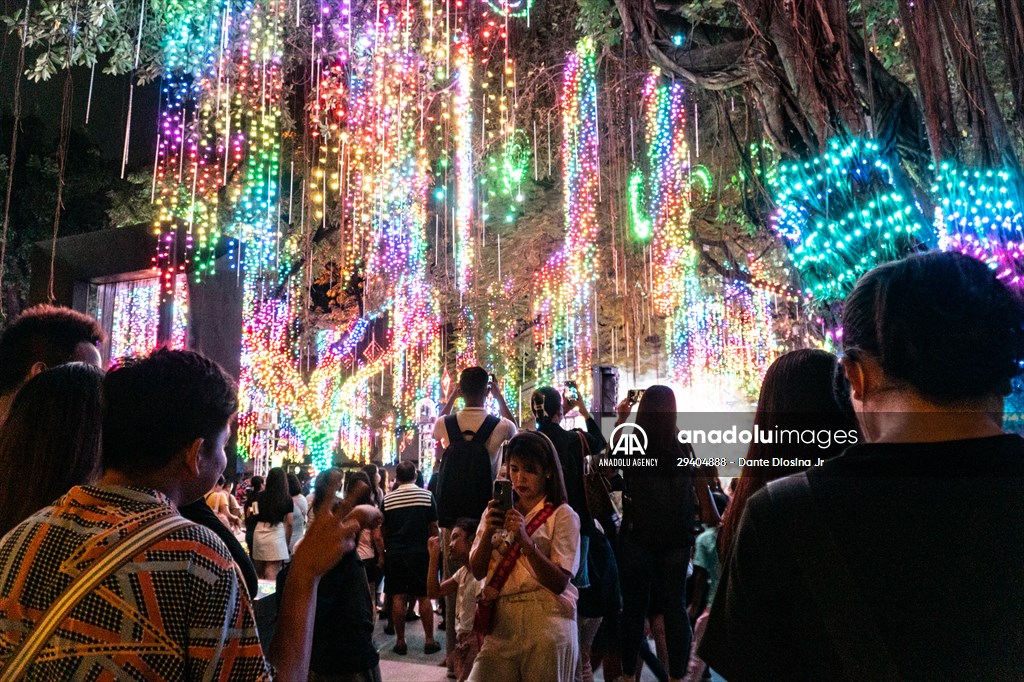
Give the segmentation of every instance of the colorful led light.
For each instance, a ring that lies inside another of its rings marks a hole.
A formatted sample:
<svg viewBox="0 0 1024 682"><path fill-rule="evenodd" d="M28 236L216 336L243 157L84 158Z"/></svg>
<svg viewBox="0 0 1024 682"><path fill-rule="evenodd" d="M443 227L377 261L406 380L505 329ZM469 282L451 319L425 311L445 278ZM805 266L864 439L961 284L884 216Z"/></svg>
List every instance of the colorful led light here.
<svg viewBox="0 0 1024 682"><path fill-rule="evenodd" d="M700 189L702 202L709 199L713 180L705 167L690 168L686 136L686 111L683 86L677 82L665 83L657 73L652 73L645 87L645 138L651 175L649 205L655 310L666 316L665 348L669 358L670 377L681 386L700 387L700 409L709 409L734 402L747 402L757 395L764 372L780 351L773 329L772 293L739 281L713 282L706 286L697 273L697 252L693 242L690 200L695 183ZM764 277L763 264L752 258L746 268L755 279Z"/></svg>
<svg viewBox="0 0 1024 682"><path fill-rule="evenodd" d="M936 196L935 225L940 249L962 252L987 263L1005 283L1018 288L1024 286L1024 203L1013 173L1005 170L959 168L949 163L942 163L932 192Z"/></svg>
<svg viewBox="0 0 1024 682"><path fill-rule="evenodd" d="M456 191L455 222L456 241L454 247L456 276L458 289L464 293L468 288L472 277L474 250L472 229L473 185L472 133L473 123L471 100L472 92L472 72L473 68L468 40L462 39L455 47L455 86L453 98L453 109L456 119L455 143Z"/></svg>
<svg viewBox="0 0 1024 682"><path fill-rule="evenodd" d="M644 189L644 180L642 171L636 170L630 176L628 183L629 210L630 222L635 238L641 241L647 241L651 235L651 219L646 215Z"/></svg>
<svg viewBox="0 0 1024 682"><path fill-rule="evenodd" d="M897 177L874 141L833 139L821 157L781 165L774 185L777 210L773 217L773 228L789 245L793 263L802 278L806 293L822 304L828 305L845 297L861 274L881 263L901 257L929 236L910 192L897 187Z"/></svg>
<svg viewBox="0 0 1024 682"><path fill-rule="evenodd" d="M534 339L539 351L538 381L554 386L568 380L576 380L583 394L590 395L591 386L593 307L593 285L599 269L599 258L596 247L599 228L596 211L599 200L600 163L597 124L596 58L592 39L586 37L569 56L565 70L562 97L564 191L565 239L564 246L550 257L536 278L533 312L538 321L534 328Z"/></svg>

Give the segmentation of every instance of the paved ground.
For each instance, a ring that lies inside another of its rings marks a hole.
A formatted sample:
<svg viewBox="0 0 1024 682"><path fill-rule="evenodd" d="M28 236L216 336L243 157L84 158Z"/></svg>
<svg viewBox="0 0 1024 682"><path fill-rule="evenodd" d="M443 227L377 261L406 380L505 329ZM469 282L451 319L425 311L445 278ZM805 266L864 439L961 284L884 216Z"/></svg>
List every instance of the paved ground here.
<svg viewBox="0 0 1024 682"><path fill-rule="evenodd" d="M402 657L392 652L396 637L383 634L383 621L379 621L374 636L374 640L380 652L381 659L380 668L383 682L448 682L446 675L447 669L440 665L444 657L444 649L439 653L428 656L423 654L424 635L421 623L417 621L407 623L406 636L408 647L408 654ZM645 669L640 682L656 682L656 678ZM434 636L443 647L444 634L443 630ZM595 681L605 681L600 669L595 676ZM435 615L435 631L440 621Z"/></svg>
<svg viewBox="0 0 1024 682"><path fill-rule="evenodd" d="M379 619L373 637L381 657L380 666L383 682L448 682L447 669L440 665L444 657L444 632L436 627L440 624L439 618L435 616L435 637L442 646L442 651L428 656L423 653L424 635L421 622L417 620L407 623L406 638L409 652L403 656L396 655L392 650L396 640L394 635L383 634L384 621ZM273 637L276 614L276 603L271 600L258 599L254 604L261 640L270 641ZM270 581L260 581L261 594L272 595L274 583ZM641 675L641 682L658 682L646 667ZM595 675L596 682L604 682L603 671L599 670Z"/></svg>

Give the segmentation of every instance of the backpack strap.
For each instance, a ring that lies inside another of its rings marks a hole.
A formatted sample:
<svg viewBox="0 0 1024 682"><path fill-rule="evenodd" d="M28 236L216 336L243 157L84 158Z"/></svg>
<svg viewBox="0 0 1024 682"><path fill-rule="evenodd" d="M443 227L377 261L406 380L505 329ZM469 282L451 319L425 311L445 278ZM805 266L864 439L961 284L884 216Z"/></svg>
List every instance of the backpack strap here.
<svg viewBox="0 0 1024 682"><path fill-rule="evenodd" d="M449 415L444 417L444 422L446 430L448 434L448 441L450 445L459 441L463 436L458 424L457 415Z"/></svg>
<svg viewBox="0 0 1024 682"><path fill-rule="evenodd" d="M0 682L11 682L21 678L40 650L75 607L105 579L128 561L179 528L193 524L168 507L146 519L129 534L112 545L74 580L47 610L18 649L11 657L0 678ZM142 512L139 516L149 516L152 512Z"/></svg>
<svg viewBox="0 0 1024 682"><path fill-rule="evenodd" d="M471 442L475 442L486 443L496 427L500 422L499 418L489 414L485 418L485 419L475 434Z"/></svg>
<svg viewBox="0 0 1024 682"><path fill-rule="evenodd" d="M794 546L794 555L801 575L824 620L826 630L841 664L844 679L878 682L896 682L901 678L872 616L864 607L865 602L818 504L814 498L806 471L787 478L799 505L791 505L785 519L793 531L792 536L808 538L813 548L810 552ZM790 493L781 490L780 480L767 485L768 495L776 509L781 508L779 501Z"/></svg>

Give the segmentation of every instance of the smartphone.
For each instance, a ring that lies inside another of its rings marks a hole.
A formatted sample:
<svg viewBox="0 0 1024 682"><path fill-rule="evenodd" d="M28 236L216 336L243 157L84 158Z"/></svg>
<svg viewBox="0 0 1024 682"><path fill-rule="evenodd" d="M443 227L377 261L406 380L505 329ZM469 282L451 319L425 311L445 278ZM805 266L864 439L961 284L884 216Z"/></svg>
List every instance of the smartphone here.
<svg viewBox="0 0 1024 682"><path fill-rule="evenodd" d="M644 392L644 389L629 389L627 395L628 401L632 404L637 404L640 400Z"/></svg>
<svg viewBox="0 0 1024 682"><path fill-rule="evenodd" d="M575 381L567 381L565 385L566 390L566 394L569 399L574 401L579 400L580 396L577 384Z"/></svg>
<svg viewBox="0 0 1024 682"><path fill-rule="evenodd" d="M493 495L493 499L498 502L498 508L506 512L513 508L513 488L511 480L499 479L494 481Z"/></svg>
<svg viewBox="0 0 1024 682"><path fill-rule="evenodd" d="M488 374L488 388L492 388L492 387L496 386L496 381L495 376L493 373L489 373L491 374Z"/></svg>

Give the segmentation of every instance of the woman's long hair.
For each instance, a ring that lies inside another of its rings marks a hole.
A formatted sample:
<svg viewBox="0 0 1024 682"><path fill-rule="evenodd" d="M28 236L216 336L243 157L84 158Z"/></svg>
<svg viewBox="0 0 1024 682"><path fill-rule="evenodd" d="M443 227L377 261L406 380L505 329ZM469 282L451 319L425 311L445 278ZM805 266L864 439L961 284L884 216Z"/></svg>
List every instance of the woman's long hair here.
<svg viewBox="0 0 1024 682"><path fill-rule="evenodd" d="M677 413L677 406L674 392L670 387L662 385L653 385L645 390L638 405L635 421L636 426L642 428L648 439L647 453L658 457L658 469L677 469L675 457L680 453L681 447L678 440Z"/></svg>
<svg viewBox="0 0 1024 682"><path fill-rule="evenodd" d="M383 467L379 467L375 463L370 463L362 467L361 471L367 476L371 490L370 494L373 503L378 506L382 503L385 493L384 486L386 478L386 472Z"/></svg>
<svg viewBox="0 0 1024 682"><path fill-rule="evenodd" d="M545 479L545 494L548 502L552 503L556 507L567 502L567 496L562 469L555 447L548 437L538 431L521 431L509 441L505 447L505 458L508 463L514 458L537 467L543 473L550 473L551 477Z"/></svg>
<svg viewBox="0 0 1024 682"><path fill-rule="evenodd" d="M29 380L16 394L8 416L0 431L0 537L37 510L53 502L75 485L90 483L98 476L102 423L101 392L103 373L94 366L82 363L68 363L43 372Z"/></svg>
<svg viewBox="0 0 1024 682"><path fill-rule="evenodd" d="M371 481L368 475L363 470L347 475L344 485L344 492L346 499L349 495L353 487L356 483L361 481L367 485L367 487L360 497L353 502L357 505L366 504L373 504L373 489Z"/></svg>
<svg viewBox="0 0 1024 682"><path fill-rule="evenodd" d="M287 473L287 480L289 495L293 497L303 494L301 484L297 476L292 473Z"/></svg>
<svg viewBox="0 0 1024 682"><path fill-rule="evenodd" d="M860 440L856 417L846 397L836 393L835 384L838 361L830 352L814 349L802 349L783 354L767 370L762 385L753 422L763 431L792 429L830 432L830 447L822 448L815 444L763 443L751 441L745 458L771 460L777 457L810 459L835 457L849 444ZM732 499L723 520L718 542L722 562L727 560L746 504L750 497L773 480L801 471L804 467L758 466L744 466ZM831 437L839 431L852 432L858 436L837 445Z"/></svg>
<svg viewBox="0 0 1024 682"><path fill-rule="evenodd" d="M259 498L259 514L257 518L259 522L264 522L274 525L283 522L288 513L293 513L294 503L289 493L287 478L284 470L279 467L274 467L268 473L265 487Z"/></svg>

